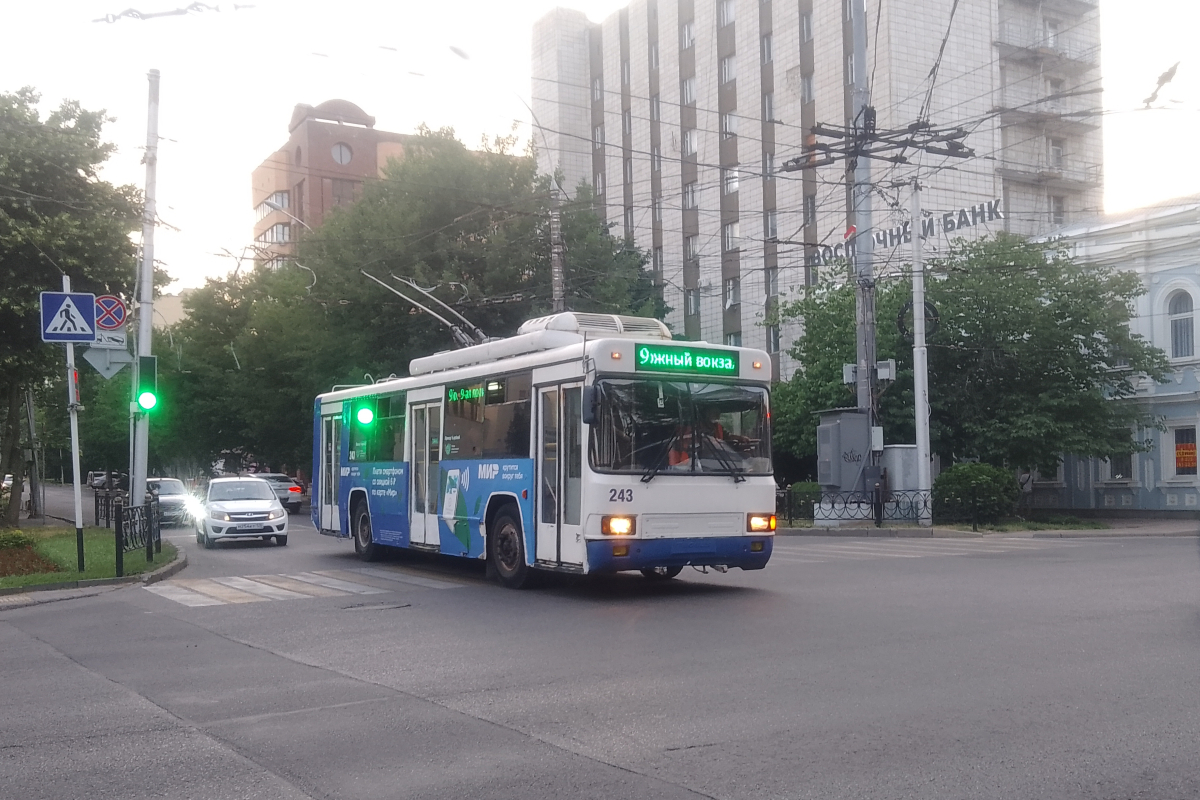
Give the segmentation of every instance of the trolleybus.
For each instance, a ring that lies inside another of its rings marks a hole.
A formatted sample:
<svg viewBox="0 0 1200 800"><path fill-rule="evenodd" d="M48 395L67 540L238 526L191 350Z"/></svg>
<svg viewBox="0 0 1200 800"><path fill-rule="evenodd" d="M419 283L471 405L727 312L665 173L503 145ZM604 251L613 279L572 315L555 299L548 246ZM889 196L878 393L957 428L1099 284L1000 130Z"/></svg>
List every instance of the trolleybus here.
<svg viewBox="0 0 1200 800"><path fill-rule="evenodd" d="M351 539L360 558L371 561L387 546L487 560L489 573L516 589L538 570L584 574L639 570L649 578L674 578L684 567L762 569L770 558L775 527L769 404L771 366L766 351L674 341L665 325L653 319L587 313L563 313L527 321L514 336L412 360L409 376L326 393L315 398L312 519L320 533Z"/></svg>

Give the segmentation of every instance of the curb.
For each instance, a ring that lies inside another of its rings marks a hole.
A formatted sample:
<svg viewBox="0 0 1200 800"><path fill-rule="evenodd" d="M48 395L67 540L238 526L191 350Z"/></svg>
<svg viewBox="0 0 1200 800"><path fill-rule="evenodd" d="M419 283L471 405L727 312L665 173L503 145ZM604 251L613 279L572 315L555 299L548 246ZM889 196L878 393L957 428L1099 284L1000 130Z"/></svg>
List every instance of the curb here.
<svg viewBox="0 0 1200 800"><path fill-rule="evenodd" d="M984 534L975 532L939 529L905 528L815 528L778 528L776 536L848 537L865 538L968 538L973 539L982 538Z"/></svg>
<svg viewBox="0 0 1200 800"><path fill-rule="evenodd" d="M1114 532L1080 531L1040 532L1031 532L1030 538L1046 539L1067 538L1091 538L1095 539L1114 538L1133 538L1196 537L1200 536L1200 532L1152 532L1142 533L1118 530Z"/></svg>
<svg viewBox="0 0 1200 800"><path fill-rule="evenodd" d="M99 579L85 579L20 587L0 588L0 596L50 591L104 587L139 583L150 584L158 582L176 574L187 565L186 553L178 546L176 559L148 574Z"/></svg>

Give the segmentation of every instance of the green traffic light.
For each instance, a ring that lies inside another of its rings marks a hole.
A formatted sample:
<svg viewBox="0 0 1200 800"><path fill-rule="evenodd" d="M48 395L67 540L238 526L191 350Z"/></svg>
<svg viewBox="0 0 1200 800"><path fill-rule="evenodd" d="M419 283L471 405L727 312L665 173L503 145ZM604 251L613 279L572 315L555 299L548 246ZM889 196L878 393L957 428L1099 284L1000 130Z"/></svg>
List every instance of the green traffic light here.
<svg viewBox="0 0 1200 800"><path fill-rule="evenodd" d="M364 407L358 410L356 416L358 422L363 425L368 425L372 423L374 418L374 412L369 408Z"/></svg>
<svg viewBox="0 0 1200 800"><path fill-rule="evenodd" d="M138 405L144 410L148 411L154 408L157 404L157 398L155 394L146 390L140 394L137 399Z"/></svg>

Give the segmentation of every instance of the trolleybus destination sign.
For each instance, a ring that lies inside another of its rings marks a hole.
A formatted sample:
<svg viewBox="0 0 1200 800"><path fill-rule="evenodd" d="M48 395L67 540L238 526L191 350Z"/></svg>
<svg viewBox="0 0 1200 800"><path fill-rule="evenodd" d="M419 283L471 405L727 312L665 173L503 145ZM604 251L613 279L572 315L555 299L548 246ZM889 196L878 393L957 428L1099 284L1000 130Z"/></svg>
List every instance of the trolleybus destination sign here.
<svg viewBox="0 0 1200 800"><path fill-rule="evenodd" d="M715 350L670 346L641 345L636 347L635 369L639 371L649 371L687 373L700 375L737 376L739 372L738 351Z"/></svg>

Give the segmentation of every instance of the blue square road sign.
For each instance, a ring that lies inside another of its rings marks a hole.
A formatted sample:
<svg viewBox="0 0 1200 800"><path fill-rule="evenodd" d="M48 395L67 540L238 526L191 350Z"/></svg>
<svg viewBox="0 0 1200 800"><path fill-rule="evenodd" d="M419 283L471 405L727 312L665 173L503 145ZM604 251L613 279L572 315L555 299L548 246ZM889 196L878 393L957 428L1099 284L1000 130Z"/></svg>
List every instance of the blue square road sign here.
<svg viewBox="0 0 1200 800"><path fill-rule="evenodd" d="M95 295L87 293L42 292L40 296L41 302L41 326L42 340L48 342L94 342L96 337L95 304Z"/></svg>

